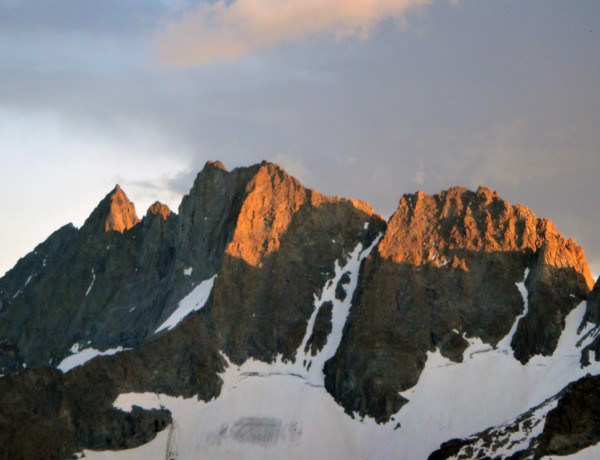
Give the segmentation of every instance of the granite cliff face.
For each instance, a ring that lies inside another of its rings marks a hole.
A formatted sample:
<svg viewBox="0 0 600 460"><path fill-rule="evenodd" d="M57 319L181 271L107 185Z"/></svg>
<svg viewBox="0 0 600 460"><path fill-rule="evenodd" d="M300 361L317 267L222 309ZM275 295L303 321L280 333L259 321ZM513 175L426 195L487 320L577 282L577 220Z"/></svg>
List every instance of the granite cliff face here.
<svg viewBox="0 0 600 460"><path fill-rule="evenodd" d="M511 355L524 365L534 357L554 354L568 314L589 296L585 321L600 324L600 287L595 289L582 250L574 241L564 239L547 219L540 219L522 205L511 205L490 190L454 188L436 195L405 195L387 223L366 202L326 196L307 188L276 165L267 162L229 172L220 162L207 162L176 214L159 202L153 204L141 221L120 186L108 193L79 230L69 225L58 230L0 279L0 373L8 375L0 379L0 441L2 458L62 458L86 448L121 449L144 444L173 421L165 409L124 413L111 406L119 394L150 392L210 400L222 394L221 374L230 364L240 366L249 360L290 363L319 355L331 342L340 320L337 305L346 300L350 306L339 341L323 367L325 388L348 413L388 423L407 401L400 393L417 385L430 353L436 350L453 362L461 362L473 338L495 347L509 335ZM126 350L95 359L64 374L52 369L81 349ZM351 272L336 275L357 248L371 248L352 282ZM581 363L589 365L600 346L594 339L581 352ZM172 318L186 305L194 306L175 322ZM327 300L318 300L329 287L334 294ZM201 300L194 300L205 285L209 290ZM31 442L27 426L40 435ZM518 289L523 283L526 299Z"/></svg>

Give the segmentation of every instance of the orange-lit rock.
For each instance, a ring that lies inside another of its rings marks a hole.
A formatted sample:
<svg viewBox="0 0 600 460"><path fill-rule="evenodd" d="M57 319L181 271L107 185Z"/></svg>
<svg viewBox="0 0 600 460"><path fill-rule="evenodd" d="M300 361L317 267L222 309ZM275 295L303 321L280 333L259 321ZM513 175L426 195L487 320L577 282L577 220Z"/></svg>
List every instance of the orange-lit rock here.
<svg viewBox="0 0 600 460"><path fill-rule="evenodd" d="M149 207L148 212L149 214L161 216L165 221L171 214L171 209L166 205L157 201L156 201Z"/></svg>
<svg viewBox="0 0 600 460"><path fill-rule="evenodd" d="M553 223L546 219L540 219L523 205L511 205L489 189L481 187L475 192L456 186L437 195L427 195L422 192L403 196L396 211L388 223L388 230L378 249L381 256L394 262L418 265L430 264L437 267L450 263L454 267L465 264L457 261L463 251L489 252L540 251L545 264L558 268L573 268L584 277L588 289L592 289L593 281L582 250L573 240L567 240L558 233Z"/></svg>
<svg viewBox="0 0 600 460"><path fill-rule="evenodd" d="M141 221L140 220L136 213L134 204L130 201L119 185L118 184L109 196L110 202L110 206L105 218L105 231L116 231L122 233L122 232L131 228Z"/></svg>

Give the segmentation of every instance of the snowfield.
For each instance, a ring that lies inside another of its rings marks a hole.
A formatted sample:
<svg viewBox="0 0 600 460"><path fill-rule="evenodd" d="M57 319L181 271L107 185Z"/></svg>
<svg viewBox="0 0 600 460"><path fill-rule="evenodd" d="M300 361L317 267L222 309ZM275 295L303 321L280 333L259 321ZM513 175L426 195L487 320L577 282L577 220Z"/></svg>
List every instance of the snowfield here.
<svg viewBox="0 0 600 460"><path fill-rule="evenodd" d="M266 363L249 360L241 366L229 365L221 377L224 383L220 397L207 402L149 393L120 395L113 404L121 410L130 412L132 405L148 408L164 407L172 412L174 423L146 445L121 452L105 452L83 451L87 459L127 459L134 460L207 458L212 459L392 459L423 460L443 442L453 438L464 437L510 420L551 398L567 384L589 373L600 373L600 362L581 370L579 362L581 349L594 338L589 324L578 334L586 306L585 301L570 313L555 353L550 357L535 356L525 367L514 359L509 345L520 316L509 333L495 348L477 338L467 338L470 344L461 363L452 363L437 351L429 353L425 368L416 386L401 394L410 400L389 423L380 425L369 419L351 418L324 389L323 365L335 352L339 345L357 280L360 264L378 241L364 251L359 244L344 266L337 264L335 276L324 288L321 297L315 299L315 310L309 322L304 341L298 349L296 363ZM305 354L304 347L312 332L318 307L326 300L333 302L333 330L324 349L315 357ZM347 272L350 276L345 301L339 301L334 294L338 280ZM527 307L527 292L523 282L517 284L525 300L525 314ZM534 437L543 426L541 410L539 423L529 437ZM579 460L590 458L583 452L566 458ZM598 454L600 448L594 447L587 450Z"/></svg>

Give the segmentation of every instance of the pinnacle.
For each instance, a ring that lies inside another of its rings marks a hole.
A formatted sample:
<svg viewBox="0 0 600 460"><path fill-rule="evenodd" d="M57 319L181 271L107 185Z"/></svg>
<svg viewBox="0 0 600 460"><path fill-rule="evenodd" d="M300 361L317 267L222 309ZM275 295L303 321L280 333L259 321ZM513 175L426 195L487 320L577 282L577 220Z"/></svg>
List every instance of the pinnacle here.
<svg viewBox="0 0 600 460"><path fill-rule="evenodd" d="M104 198L88 218L84 224L83 228L93 231L103 230L104 232L115 231L122 233L136 225L140 220L136 213L134 204L130 201L121 187L117 184Z"/></svg>
<svg viewBox="0 0 600 460"><path fill-rule="evenodd" d="M148 208L147 215L161 216L165 220L170 216L171 212L170 208L166 204L156 201Z"/></svg>
<svg viewBox="0 0 600 460"><path fill-rule="evenodd" d="M227 168L225 167L221 161L214 161L208 160L205 164L204 168L212 168L221 170L225 172L228 172Z"/></svg>

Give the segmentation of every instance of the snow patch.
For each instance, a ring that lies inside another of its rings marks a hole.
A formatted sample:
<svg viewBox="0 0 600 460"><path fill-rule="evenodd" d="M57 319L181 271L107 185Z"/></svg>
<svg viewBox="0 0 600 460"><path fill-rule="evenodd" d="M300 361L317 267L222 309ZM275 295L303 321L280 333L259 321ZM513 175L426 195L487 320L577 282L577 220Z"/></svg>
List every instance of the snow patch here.
<svg viewBox="0 0 600 460"><path fill-rule="evenodd" d="M92 279L91 283L87 289L85 295L86 296L88 296L95 282L96 278L96 277L93 267L92 270Z"/></svg>
<svg viewBox="0 0 600 460"><path fill-rule="evenodd" d="M156 329L155 333L165 329L171 330L178 324L188 315L193 312L201 309L205 304L211 292L216 276L215 274L213 277L201 282L196 288L180 301L177 309L170 315L168 319L164 322Z"/></svg>
<svg viewBox="0 0 600 460"><path fill-rule="evenodd" d="M146 409L159 409L164 408L160 395L153 393L147 392L145 393L128 393L119 395L113 404L114 407L126 412L131 412L134 405Z"/></svg>
<svg viewBox="0 0 600 460"><path fill-rule="evenodd" d="M58 364L57 369L65 373L76 367L81 365L98 356L102 356L113 355L126 349L121 346L103 351L92 348L87 348L79 351L79 345L75 344L70 350L71 351L76 350L73 355L67 357Z"/></svg>
<svg viewBox="0 0 600 460"><path fill-rule="evenodd" d="M349 313L354 292L357 286L361 262L366 258L377 244L383 235L380 235L369 247L364 250L362 244L358 244L354 250L348 257L347 261L343 266L336 260L335 267L335 273L332 279L326 282L321 294L314 301L315 309L309 320L304 338L296 353L297 361L306 362L305 366L309 373L309 377L313 385L324 386L324 377L323 368L326 361L334 356L342 339L343 329ZM312 357L309 351L305 352L306 345L313 332L317 314L324 302L329 302L333 303L332 316L332 329L323 348L316 356ZM345 286L346 296L342 302L335 295L336 287L344 274L348 274L350 280Z"/></svg>
<svg viewBox="0 0 600 460"><path fill-rule="evenodd" d="M193 268L191 267L187 267L189 268L184 269L183 273L185 277L186 276L191 276L193 271Z"/></svg>
<svg viewBox="0 0 600 460"><path fill-rule="evenodd" d="M24 284L24 287L28 286L28 285L31 281L34 275L30 275L27 279Z"/></svg>

